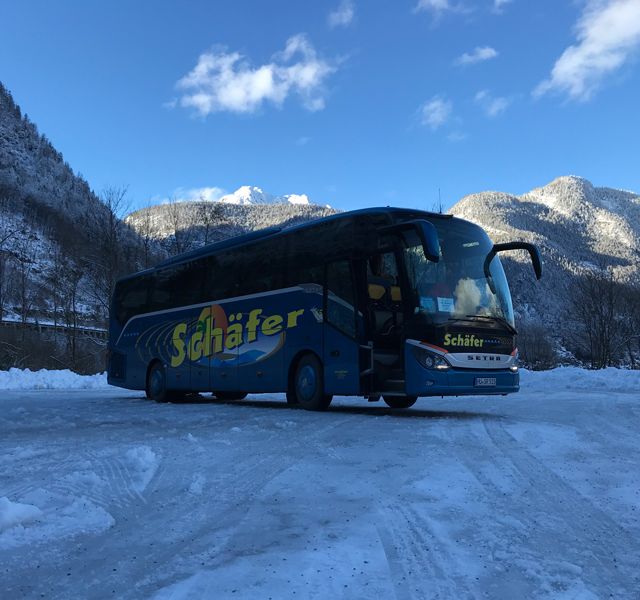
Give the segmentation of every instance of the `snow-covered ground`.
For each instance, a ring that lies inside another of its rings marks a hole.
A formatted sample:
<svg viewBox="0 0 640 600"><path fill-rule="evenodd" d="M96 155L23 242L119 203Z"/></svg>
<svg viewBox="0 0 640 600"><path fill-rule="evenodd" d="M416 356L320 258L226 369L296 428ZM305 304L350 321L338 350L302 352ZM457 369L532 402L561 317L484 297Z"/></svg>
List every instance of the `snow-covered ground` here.
<svg viewBox="0 0 640 600"><path fill-rule="evenodd" d="M145 400L142 394L107 387L103 376L78 381L71 375L25 375L0 373L0 598L376 598L639 598L640 589L640 372L611 371L592 373L570 368L546 373L523 373L523 392L509 397L422 399L409 411L393 411L376 404L337 398L327 414L288 409L281 396L257 396L232 404L203 398L185 405L158 405Z"/></svg>

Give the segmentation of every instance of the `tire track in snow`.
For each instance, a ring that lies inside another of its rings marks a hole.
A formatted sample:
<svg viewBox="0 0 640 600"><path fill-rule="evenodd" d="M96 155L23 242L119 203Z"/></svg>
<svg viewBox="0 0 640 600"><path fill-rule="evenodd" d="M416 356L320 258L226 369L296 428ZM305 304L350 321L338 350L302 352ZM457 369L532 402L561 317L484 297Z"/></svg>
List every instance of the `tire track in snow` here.
<svg viewBox="0 0 640 600"><path fill-rule="evenodd" d="M522 478L530 484L529 489L535 500L534 504L539 518L536 519L537 529L531 531L532 538L528 543L534 546L537 540L539 548L544 548L546 539L555 537L555 545L562 547L562 559L582 569L581 577L597 594L615 597L632 597L640 587L638 568L640 561L640 552L637 541L613 519L583 496L563 479L530 453L507 432L502 423L484 420L483 424L487 434L504 457L510 460ZM564 531L558 529L559 523L551 517L558 517L564 526ZM598 551L584 552L586 546ZM566 541L558 540L563 535ZM584 537L584 544L579 543Z"/></svg>
<svg viewBox="0 0 640 600"><path fill-rule="evenodd" d="M458 565L455 557L446 549L446 541L439 539L427 520L412 507L395 504L381 505L379 512L380 519L377 525L379 536L388 562L390 576L396 591L397 600L408 600L462 598L475 598L458 571Z"/></svg>
<svg viewBox="0 0 640 600"><path fill-rule="evenodd" d="M198 497L196 508L185 514L182 510L174 516L173 531L165 531L162 544L150 544L144 561L120 563L118 575L106 585L120 590L121 597L136 598L173 583L192 573L195 563L201 568L214 569L235 558L231 552L232 544L244 535L243 524L248 514L248 507L272 481L308 456L309 449L315 442L353 418L349 416L338 420L333 419L319 429L317 421L304 422L305 427L296 431L294 441L276 463L270 454L261 454L265 441L263 437L243 450L242 460L233 471L228 471L224 476L207 482L207 487L214 483L217 495L208 502L202 500L207 497L206 492ZM149 516L149 510L134 509L126 518L137 523L136 538L153 540L157 538L157 525ZM123 590L120 584L123 577L129 581L138 581L137 587L133 590L129 587ZM97 555L107 552L113 556L118 550L97 547ZM107 545L114 540L111 535L103 537ZM160 572L155 567L159 564L167 565L166 569ZM154 501L152 494L150 498L151 509Z"/></svg>

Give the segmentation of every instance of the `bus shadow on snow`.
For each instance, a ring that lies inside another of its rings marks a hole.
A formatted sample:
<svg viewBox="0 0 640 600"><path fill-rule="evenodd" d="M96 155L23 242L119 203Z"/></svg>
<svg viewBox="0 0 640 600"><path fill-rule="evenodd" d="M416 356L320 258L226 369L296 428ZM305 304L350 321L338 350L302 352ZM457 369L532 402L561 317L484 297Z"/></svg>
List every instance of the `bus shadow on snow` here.
<svg viewBox="0 0 640 600"><path fill-rule="evenodd" d="M455 410L427 409L414 407L407 409L395 409L385 406L382 400L378 403L373 403L369 406L345 405L331 405L325 413L332 414L355 414L374 417L387 416L406 418L446 419L463 420L473 420L478 419L501 420L505 418L501 415L489 412L482 412L463 410ZM178 404L203 404L238 407L247 407L296 411L305 410L300 407L287 404L285 400L255 400L250 398L241 400L223 400L210 396L205 396L198 394L194 394L187 397Z"/></svg>

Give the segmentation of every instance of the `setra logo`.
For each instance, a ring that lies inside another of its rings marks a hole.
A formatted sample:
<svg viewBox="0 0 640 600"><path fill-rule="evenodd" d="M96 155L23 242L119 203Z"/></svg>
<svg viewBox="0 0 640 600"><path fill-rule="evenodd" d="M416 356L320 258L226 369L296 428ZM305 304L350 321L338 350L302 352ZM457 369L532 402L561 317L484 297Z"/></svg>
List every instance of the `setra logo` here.
<svg viewBox="0 0 640 600"><path fill-rule="evenodd" d="M171 339L174 353L171 357L171 367L179 367L187 357L190 361L197 361L204 357L231 351L245 343L255 342L259 336L273 336L298 325L298 320L304 312L304 309L290 311L285 316L277 314L265 316L262 309L257 308L245 313L240 312L227 314L221 306L216 304L204 308L198 319L191 337L187 336L188 326L186 322L177 324L173 330Z"/></svg>

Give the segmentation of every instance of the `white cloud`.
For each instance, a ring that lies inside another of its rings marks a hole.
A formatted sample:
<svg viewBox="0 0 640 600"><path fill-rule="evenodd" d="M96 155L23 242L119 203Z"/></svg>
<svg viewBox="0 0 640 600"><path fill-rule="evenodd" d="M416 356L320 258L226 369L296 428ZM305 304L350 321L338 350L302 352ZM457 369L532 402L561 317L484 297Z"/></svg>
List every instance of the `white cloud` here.
<svg viewBox="0 0 640 600"><path fill-rule="evenodd" d="M506 97L493 97L490 92L486 90L482 90L477 93L474 100L481 106L487 116L492 118L497 116L506 110L511 103L511 99Z"/></svg>
<svg viewBox="0 0 640 600"><path fill-rule="evenodd" d="M497 13L501 13L504 7L512 1L513 0L494 0L493 11Z"/></svg>
<svg viewBox="0 0 640 600"><path fill-rule="evenodd" d="M436 14L437 15L449 11L454 10L454 7L450 4L449 0L419 0L414 10L417 11L428 11Z"/></svg>
<svg viewBox="0 0 640 600"><path fill-rule="evenodd" d="M224 189L217 187L203 187L199 188L192 188L188 189L184 188L179 188L175 190L171 197L171 200L179 202L188 201L209 201L213 202L217 201L227 193ZM169 199L162 199L165 203L169 201Z"/></svg>
<svg viewBox="0 0 640 600"><path fill-rule="evenodd" d="M582 101L589 100L601 84L605 77L618 69L633 56L640 45L640 0L589 0L576 26L577 36L577 43L567 48L556 62L548 79L540 83L534 91L534 96L541 96L549 92L558 92L565 93L572 99Z"/></svg>
<svg viewBox="0 0 640 600"><path fill-rule="evenodd" d="M193 70L177 82L177 88L184 92L178 101L182 107L193 108L201 117L216 112L227 111L239 113L252 113L268 102L280 107L289 95L297 93L306 109L313 111L324 109L324 83L327 77L335 71L335 67L319 57L304 33L289 38L284 50L274 55L271 62L260 66L252 66L240 53L221 50L201 54Z"/></svg>
<svg viewBox="0 0 640 600"><path fill-rule="evenodd" d="M450 142L455 143L461 142L467 139L467 134L461 131L454 131L447 135L447 138Z"/></svg>
<svg viewBox="0 0 640 600"><path fill-rule="evenodd" d="M460 65L468 65L477 63L492 59L497 57L499 53L494 48L487 46L477 47L470 53L465 53L456 59L455 64Z"/></svg>
<svg viewBox="0 0 640 600"><path fill-rule="evenodd" d="M438 21L446 13L451 13L464 15L474 12L475 8L464 0L455 1L449 0L418 0L417 4L414 8L414 12L428 12L433 15L434 21Z"/></svg>
<svg viewBox="0 0 640 600"><path fill-rule="evenodd" d="M344 27L350 25L354 18L355 14L355 6L353 0L342 0L337 8L329 14L328 21L330 28L342 26Z"/></svg>
<svg viewBox="0 0 640 600"><path fill-rule="evenodd" d="M421 123L434 131L444 125L451 117L453 109L452 103L440 96L435 96L423 104L420 109L420 113Z"/></svg>

